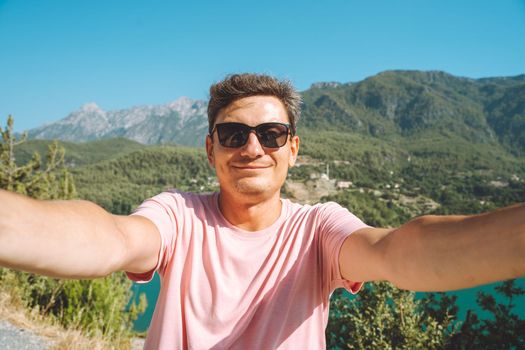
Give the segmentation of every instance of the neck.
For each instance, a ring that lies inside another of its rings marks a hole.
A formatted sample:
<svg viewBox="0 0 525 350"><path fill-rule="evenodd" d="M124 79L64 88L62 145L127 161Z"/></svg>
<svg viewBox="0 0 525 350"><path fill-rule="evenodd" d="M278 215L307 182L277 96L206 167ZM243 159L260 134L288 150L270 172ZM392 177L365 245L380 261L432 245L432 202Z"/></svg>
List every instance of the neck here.
<svg viewBox="0 0 525 350"><path fill-rule="evenodd" d="M248 231L258 231L266 228L270 226L280 217L282 204L281 204L279 192L269 197L255 200L246 195L241 198L227 193L221 190L219 197L219 208L224 217L233 225Z"/></svg>

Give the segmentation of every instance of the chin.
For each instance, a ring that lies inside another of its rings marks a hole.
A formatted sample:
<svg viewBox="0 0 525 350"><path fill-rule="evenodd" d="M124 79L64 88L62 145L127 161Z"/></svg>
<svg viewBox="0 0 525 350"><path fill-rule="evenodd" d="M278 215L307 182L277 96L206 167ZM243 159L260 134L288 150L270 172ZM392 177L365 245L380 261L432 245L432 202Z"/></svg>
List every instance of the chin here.
<svg viewBox="0 0 525 350"><path fill-rule="evenodd" d="M270 193L274 188L274 186L266 181L259 179L249 178L247 179L242 179L236 182L234 187L238 193L249 195L261 195L266 193Z"/></svg>

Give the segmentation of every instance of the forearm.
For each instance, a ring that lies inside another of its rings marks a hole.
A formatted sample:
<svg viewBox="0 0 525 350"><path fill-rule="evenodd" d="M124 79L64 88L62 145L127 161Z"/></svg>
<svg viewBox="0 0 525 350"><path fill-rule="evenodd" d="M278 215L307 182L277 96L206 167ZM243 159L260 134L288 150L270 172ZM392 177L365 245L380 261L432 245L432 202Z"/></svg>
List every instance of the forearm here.
<svg viewBox="0 0 525 350"><path fill-rule="evenodd" d="M0 191L0 201L2 208L0 214L0 266L23 270L56 277L75 278L87 278L107 275L116 269L122 257L124 245L123 239L111 215L95 204L85 201L39 201L4 191Z"/></svg>
<svg viewBox="0 0 525 350"><path fill-rule="evenodd" d="M425 291L451 290L470 287L496 281L525 276L525 204L519 204L492 212L473 216L425 216L412 221L389 234L382 243L387 256L386 261L390 261L389 279L400 288Z"/></svg>

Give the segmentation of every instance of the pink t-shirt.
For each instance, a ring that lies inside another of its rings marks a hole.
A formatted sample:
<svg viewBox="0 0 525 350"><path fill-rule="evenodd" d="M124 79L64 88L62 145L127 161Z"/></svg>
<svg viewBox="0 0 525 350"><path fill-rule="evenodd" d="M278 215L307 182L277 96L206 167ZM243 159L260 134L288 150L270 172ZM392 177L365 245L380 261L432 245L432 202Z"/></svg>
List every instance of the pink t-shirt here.
<svg viewBox="0 0 525 350"><path fill-rule="evenodd" d="M328 319L330 294L338 287L344 287L354 293L358 291L362 284L343 280L340 274L338 259L340 248L346 237L356 230L367 226L362 221L336 203L328 203L311 206L297 204L282 199L282 213L275 223L262 231L250 232L235 227L224 218L218 207L218 194L203 195L173 191L162 193L144 202L133 215L141 215L151 220L159 228L162 244L156 269L161 277L161 289L145 345L147 349L325 349L325 330ZM132 280L142 282L151 281L154 271L143 274L127 274Z"/></svg>

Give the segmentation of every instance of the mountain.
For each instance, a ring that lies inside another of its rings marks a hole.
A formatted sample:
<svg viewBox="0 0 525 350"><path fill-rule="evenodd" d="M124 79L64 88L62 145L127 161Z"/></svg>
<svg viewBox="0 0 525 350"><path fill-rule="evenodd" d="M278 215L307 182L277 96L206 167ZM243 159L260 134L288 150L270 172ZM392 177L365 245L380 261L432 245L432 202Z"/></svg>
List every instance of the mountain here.
<svg viewBox="0 0 525 350"><path fill-rule="evenodd" d="M140 106L114 111L105 111L94 103L88 103L61 120L29 131L29 137L35 139L57 139L77 142L122 137L144 144L178 143L192 146L203 145L204 137L198 138L194 135L205 135L207 130L206 102L183 97L169 104L154 106Z"/></svg>
<svg viewBox="0 0 525 350"><path fill-rule="evenodd" d="M372 136L384 139L425 139L429 133L439 133L443 137L458 137L469 142L497 146L501 145L514 154L525 154L525 75L505 78L495 78L473 79L458 77L440 71L386 71L357 83L343 84L316 84L303 93L304 103L301 126L306 129L328 130L349 132Z"/></svg>
<svg viewBox="0 0 525 350"><path fill-rule="evenodd" d="M386 71L355 83L322 82L314 84L302 94L304 101L299 131L327 131L357 134L395 142L402 140L416 143L429 139L458 139L464 142L502 148L515 155L525 155L525 76L474 79L459 77L440 71ZM182 98L170 104L158 106L144 106L116 111L104 111L93 103L85 105L61 121L29 131L30 137L41 139L59 139L69 141L84 141L116 137L124 137L145 144L175 143L190 146L202 145L207 131L206 102Z"/></svg>

